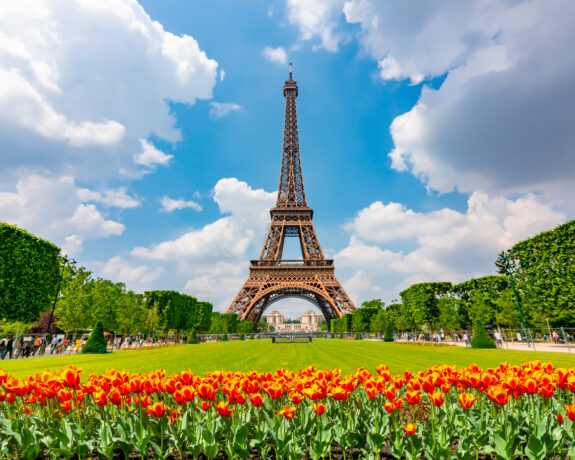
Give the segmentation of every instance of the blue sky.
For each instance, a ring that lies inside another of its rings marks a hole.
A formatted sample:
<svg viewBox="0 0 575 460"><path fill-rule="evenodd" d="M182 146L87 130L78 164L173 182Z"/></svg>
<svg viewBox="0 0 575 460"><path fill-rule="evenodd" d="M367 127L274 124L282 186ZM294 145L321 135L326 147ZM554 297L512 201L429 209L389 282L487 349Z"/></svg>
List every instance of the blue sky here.
<svg viewBox="0 0 575 460"><path fill-rule="evenodd" d="M572 2L419 2L291 0L273 2L110 0L96 4L82 1L42 1L31 6L17 0L4 4L0 22L0 135L4 140L0 153L0 217L53 241L98 276L124 282L132 289L176 289L213 302L218 310L225 309L247 276L248 259L257 257L264 240L279 178L284 108L282 89L290 60L299 85L298 114L303 172L308 203L315 210L314 224L325 253L335 258L337 275L356 303L377 297L389 302L414 281L459 280L492 273L497 252L525 238L573 218L574 133L570 125L575 109L575 64ZM294 301L274 306L294 317L311 307Z"/></svg>

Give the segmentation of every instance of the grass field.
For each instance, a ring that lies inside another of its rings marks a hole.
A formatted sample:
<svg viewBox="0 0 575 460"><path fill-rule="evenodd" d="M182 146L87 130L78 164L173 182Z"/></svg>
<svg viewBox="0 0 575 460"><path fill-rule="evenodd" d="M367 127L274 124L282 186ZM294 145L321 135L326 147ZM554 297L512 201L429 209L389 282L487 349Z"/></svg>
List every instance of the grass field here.
<svg viewBox="0 0 575 460"><path fill-rule="evenodd" d="M372 372L378 364L387 364L393 373L400 373L404 370L418 371L437 364L445 363L463 366L474 363L482 367L493 367L501 362L518 363L534 359L551 362L558 366L575 367L575 354L515 351L509 350L477 350L455 347L432 347L368 341L350 341L335 339L319 339L310 344L273 344L269 341L256 341L252 340L176 346L149 350L124 350L102 355L70 355L0 361L0 369L19 377L24 377L47 369L58 370L72 364L84 370L84 377L90 372L102 373L109 369L126 370L132 372L144 372L162 367L168 374L190 369L199 375L211 370L272 371L281 367L293 370L298 370L308 365L313 365L318 369L337 367L348 373L359 367L365 367Z"/></svg>

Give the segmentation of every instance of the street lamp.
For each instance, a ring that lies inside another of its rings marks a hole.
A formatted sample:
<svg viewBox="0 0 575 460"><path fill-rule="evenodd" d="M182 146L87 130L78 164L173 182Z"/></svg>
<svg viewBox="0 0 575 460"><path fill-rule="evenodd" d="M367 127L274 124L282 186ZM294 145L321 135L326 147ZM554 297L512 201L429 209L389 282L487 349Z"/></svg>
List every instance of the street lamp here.
<svg viewBox="0 0 575 460"><path fill-rule="evenodd" d="M519 311L521 323L523 328L523 330L527 343L528 347L531 347L527 333L523 316L519 296L515 284L509 261L510 255L503 251L501 255L505 261L506 265L506 270L510 277L512 288L514 293L517 306ZM517 258L517 254L511 254L512 258Z"/></svg>
<svg viewBox="0 0 575 460"><path fill-rule="evenodd" d="M76 262L72 259L68 259L67 255L63 258L62 262L63 262L61 271L57 286L57 288L49 320L48 325L46 329L46 334L49 334L50 329L53 319L53 317L58 297L61 284L63 277L64 270L66 266L70 261L70 263L74 263Z"/></svg>

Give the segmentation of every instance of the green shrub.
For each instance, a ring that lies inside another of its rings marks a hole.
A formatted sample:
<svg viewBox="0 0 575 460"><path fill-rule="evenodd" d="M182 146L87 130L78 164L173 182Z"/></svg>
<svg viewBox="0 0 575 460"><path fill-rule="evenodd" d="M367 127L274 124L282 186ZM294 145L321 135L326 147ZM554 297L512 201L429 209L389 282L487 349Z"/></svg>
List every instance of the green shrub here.
<svg viewBox="0 0 575 460"><path fill-rule="evenodd" d="M473 335L471 342L471 348L497 348L495 343L488 334L486 330L480 321L477 321L474 326Z"/></svg>
<svg viewBox="0 0 575 460"><path fill-rule="evenodd" d="M339 338L342 339L344 339L344 335L343 332L340 332Z"/></svg>
<svg viewBox="0 0 575 460"><path fill-rule="evenodd" d="M104 330L103 325L100 320L96 325L90 336L88 340L82 349L81 353L88 353L92 354L101 353L106 353L107 349L107 344L104 335Z"/></svg>
<svg viewBox="0 0 575 460"><path fill-rule="evenodd" d="M227 333L224 333L221 339L221 341L227 341L229 340L228 337Z"/></svg>
<svg viewBox="0 0 575 460"><path fill-rule="evenodd" d="M188 340L188 344L196 344L200 343L198 341L197 334L195 329L193 329Z"/></svg>
<svg viewBox="0 0 575 460"><path fill-rule="evenodd" d="M240 333L239 340L244 341L245 339L245 335L242 333L241 335Z"/></svg>
<svg viewBox="0 0 575 460"><path fill-rule="evenodd" d="M385 330L384 339L383 337L384 342L393 342L394 340L392 333L391 326L387 325Z"/></svg>
<svg viewBox="0 0 575 460"><path fill-rule="evenodd" d="M251 334L250 336L250 340L254 340L254 334Z"/></svg>
<svg viewBox="0 0 575 460"><path fill-rule="evenodd" d="M331 333L331 338L334 339L335 338L335 334L333 333Z"/></svg>

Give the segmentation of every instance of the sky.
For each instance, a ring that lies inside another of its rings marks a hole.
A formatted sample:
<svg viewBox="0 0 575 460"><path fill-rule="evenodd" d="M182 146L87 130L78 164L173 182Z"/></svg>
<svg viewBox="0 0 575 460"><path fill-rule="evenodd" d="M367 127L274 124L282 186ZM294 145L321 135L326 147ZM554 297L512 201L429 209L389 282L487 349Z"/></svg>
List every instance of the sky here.
<svg viewBox="0 0 575 460"><path fill-rule="evenodd" d="M281 1L183 0L6 0L0 8L0 218L51 241L97 276L123 283L131 290L172 289L212 302L218 312L225 310L247 277L249 260L258 256L269 226L269 208L274 205L281 163L284 108L283 87L290 61L300 90L297 102L302 167L308 205L314 209L314 227L326 255L335 259L336 275L356 304L378 297L387 303L400 299L399 293L414 282L459 281L494 273L497 254L515 243L575 218L575 51L575 3L570 0L479 1L417 0L285 0ZM272 307L293 318L314 306L288 299Z"/></svg>

